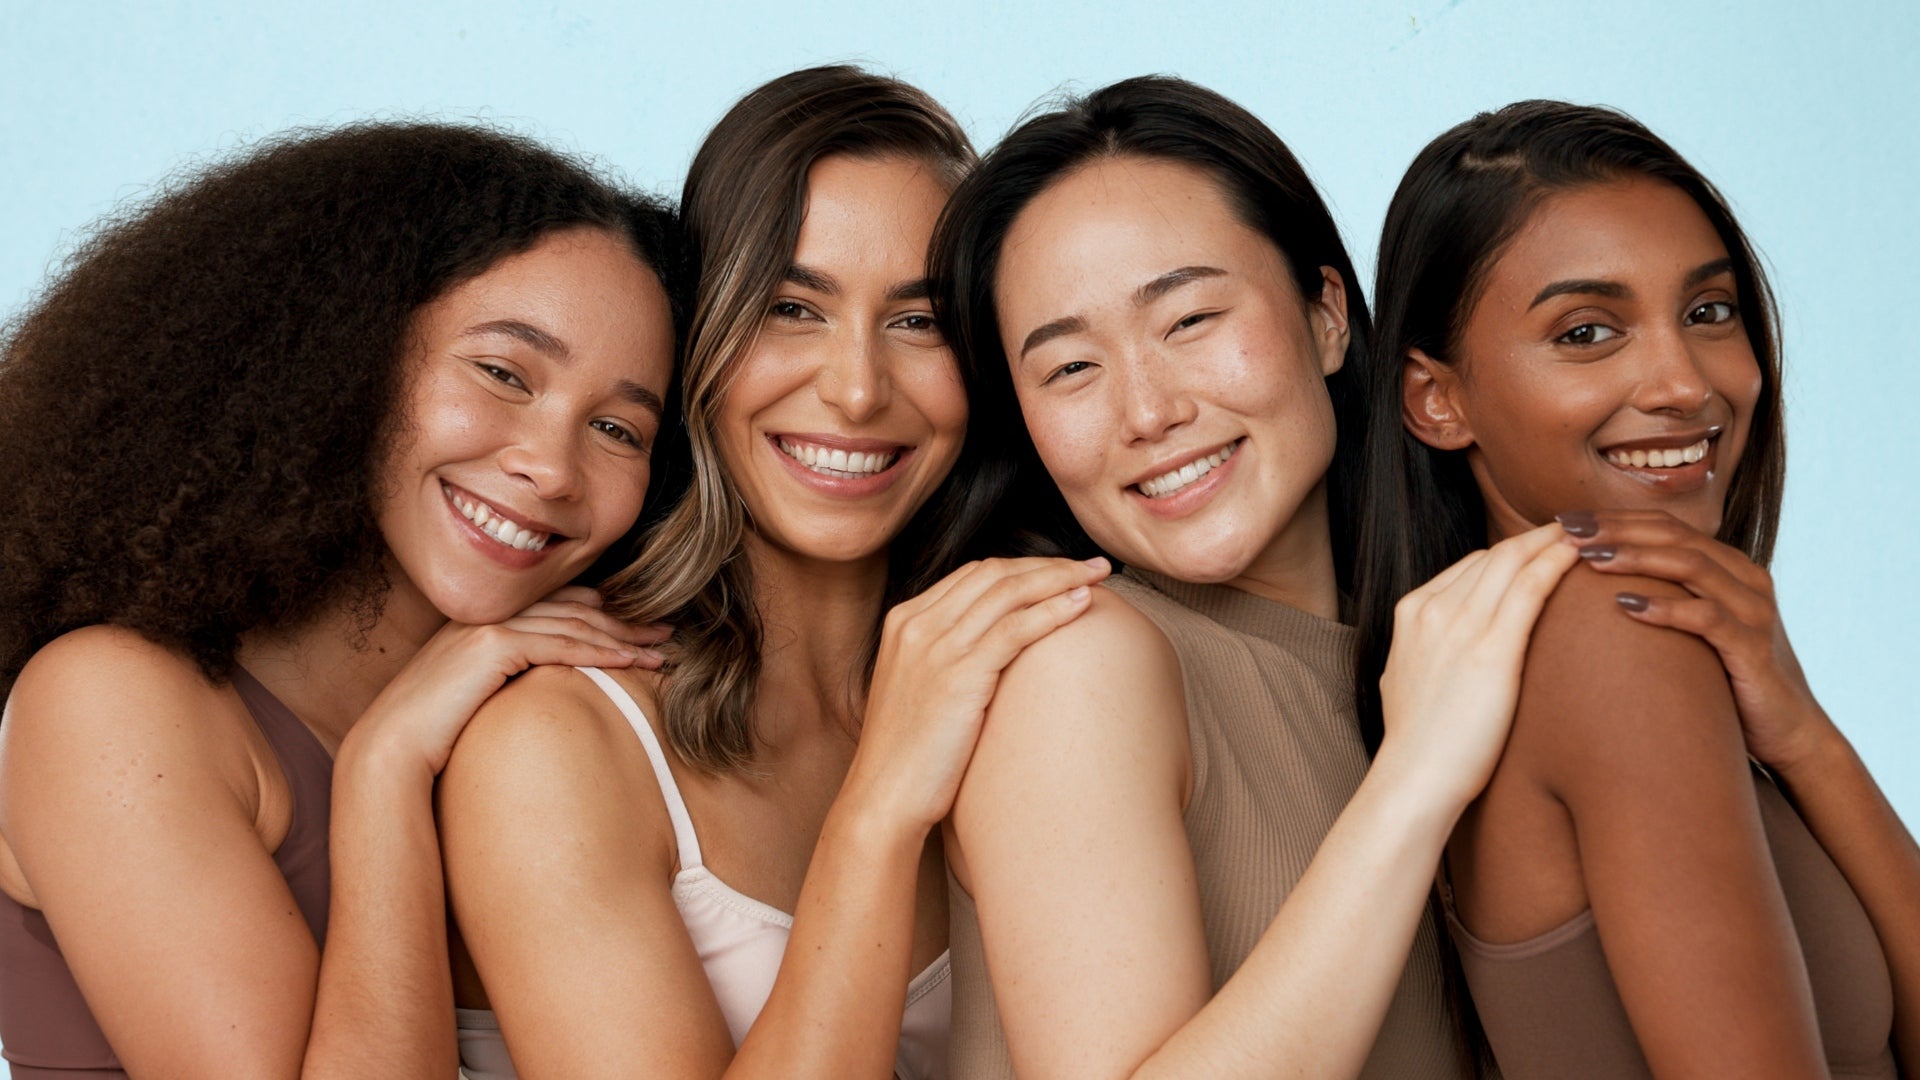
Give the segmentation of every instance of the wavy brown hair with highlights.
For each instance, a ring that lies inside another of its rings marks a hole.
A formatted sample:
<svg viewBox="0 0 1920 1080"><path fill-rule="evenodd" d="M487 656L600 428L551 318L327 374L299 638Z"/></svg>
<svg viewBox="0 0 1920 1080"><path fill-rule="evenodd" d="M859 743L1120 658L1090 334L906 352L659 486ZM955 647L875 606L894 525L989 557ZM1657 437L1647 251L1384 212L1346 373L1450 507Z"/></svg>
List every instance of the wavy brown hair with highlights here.
<svg viewBox="0 0 1920 1080"><path fill-rule="evenodd" d="M228 675L241 634L253 628L292 625L349 604L371 623L385 594L384 547L372 510L384 450L404 425L396 415L401 363L417 309L554 230L588 225L625 237L678 297L677 224L664 203L623 193L580 164L522 138L470 125L370 124L282 136L182 180L100 224L0 339L0 497L11 519L0 535L0 694L6 693L31 655L58 635L93 623L125 626L192 658L211 679Z"/></svg>
<svg viewBox="0 0 1920 1080"><path fill-rule="evenodd" d="M651 533L637 562L607 582L608 611L633 621L669 620L675 627L661 708L668 740L683 758L712 772L741 768L753 760L753 709L763 635L744 543L749 524L718 451L716 419L722 402L793 259L806 206L808 171L828 156L908 157L925 163L954 185L976 158L958 122L926 94L900 81L844 65L794 71L753 90L730 110L707 137L691 165L681 201L699 273L681 389L692 468L688 491ZM891 545L887 605L918 594L958 564L991 496L971 481L980 452L971 429L953 471ZM865 664L850 674L850 699L862 693L880 632L872 629Z"/></svg>

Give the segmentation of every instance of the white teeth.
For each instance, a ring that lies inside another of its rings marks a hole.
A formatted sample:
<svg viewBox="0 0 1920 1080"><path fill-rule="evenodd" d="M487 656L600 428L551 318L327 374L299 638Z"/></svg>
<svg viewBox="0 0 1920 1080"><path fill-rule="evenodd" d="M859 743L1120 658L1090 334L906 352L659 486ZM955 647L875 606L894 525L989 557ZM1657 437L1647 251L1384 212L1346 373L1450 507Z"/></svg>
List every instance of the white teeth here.
<svg viewBox="0 0 1920 1080"><path fill-rule="evenodd" d="M524 528L500 515L498 511L484 503L467 500L456 495L452 500L461 513L489 536L504 545L520 550L540 551L551 538L551 534Z"/></svg>
<svg viewBox="0 0 1920 1080"><path fill-rule="evenodd" d="M883 472L892 465L898 452L862 452L822 447L781 438L776 441L782 451L812 471L843 478L860 478Z"/></svg>
<svg viewBox="0 0 1920 1080"><path fill-rule="evenodd" d="M1674 468L1704 460L1710 445L1710 437L1683 448L1644 450L1614 450L1607 452L1606 457L1609 462L1618 466L1638 468Z"/></svg>
<svg viewBox="0 0 1920 1080"><path fill-rule="evenodd" d="M1214 453L1137 485L1138 489L1149 498L1162 498L1173 494L1198 480L1230 458L1236 450L1239 440L1235 440Z"/></svg>

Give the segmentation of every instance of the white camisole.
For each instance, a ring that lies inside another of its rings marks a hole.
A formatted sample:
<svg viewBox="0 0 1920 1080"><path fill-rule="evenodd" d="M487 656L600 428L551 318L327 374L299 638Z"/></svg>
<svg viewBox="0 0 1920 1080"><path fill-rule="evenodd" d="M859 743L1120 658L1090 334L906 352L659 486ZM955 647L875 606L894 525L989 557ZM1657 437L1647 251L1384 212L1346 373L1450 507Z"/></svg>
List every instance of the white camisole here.
<svg viewBox="0 0 1920 1080"><path fill-rule="evenodd" d="M734 890L704 866L695 829L653 728L630 695L606 673L596 668L580 668L614 703L633 728L649 757L673 826L680 864L670 890L721 1007L735 1046L739 1046L770 995L792 927L793 916ZM945 1080L951 997L949 953L944 953L910 982L894 1069L899 1080ZM516 1076L494 1014L490 1010L458 1009L459 1047L463 1075L471 1080L515 1080Z"/></svg>

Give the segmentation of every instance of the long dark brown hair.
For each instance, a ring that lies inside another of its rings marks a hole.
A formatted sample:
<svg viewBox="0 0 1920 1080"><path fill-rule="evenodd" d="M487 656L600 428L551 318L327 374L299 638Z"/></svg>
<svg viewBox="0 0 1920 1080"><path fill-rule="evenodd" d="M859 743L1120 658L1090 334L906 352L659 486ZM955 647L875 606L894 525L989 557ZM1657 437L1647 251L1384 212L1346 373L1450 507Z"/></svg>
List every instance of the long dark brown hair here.
<svg viewBox="0 0 1920 1080"><path fill-rule="evenodd" d="M0 532L0 697L5 695L30 656L56 636L92 623L125 626L192 658L210 679L229 674L240 635L253 628L292 625L347 602L371 622L384 595L383 542L372 510L381 459L405 419L396 415L401 369L415 312L445 291L561 228L592 226L626 239L677 299L681 274L677 223L665 204L618 190L584 166L521 137L470 125L391 123L288 133L182 179L102 223L0 339L0 494L10 520Z"/></svg>
<svg viewBox="0 0 1920 1080"><path fill-rule="evenodd" d="M609 610L631 620L669 620L675 627L662 706L666 736L683 759L709 770L737 769L753 759L753 712L763 633L744 546L748 524L717 447L717 413L794 255L807 200L807 175L814 162L835 155L908 157L927 164L951 185L975 162L973 148L957 122L926 94L900 81L846 66L825 66L784 74L748 94L723 117L703 143L690 168L682 203L698 266L698 285L681 389L692 468L690 490L652 531L638 560L606 583ZM965 544L990 500L972 481L981 449L972 424L954 469L891 545L886 605L921 592L962 561ZM869 673L879 630L877 624L848 691L857 696Z"/></svg>

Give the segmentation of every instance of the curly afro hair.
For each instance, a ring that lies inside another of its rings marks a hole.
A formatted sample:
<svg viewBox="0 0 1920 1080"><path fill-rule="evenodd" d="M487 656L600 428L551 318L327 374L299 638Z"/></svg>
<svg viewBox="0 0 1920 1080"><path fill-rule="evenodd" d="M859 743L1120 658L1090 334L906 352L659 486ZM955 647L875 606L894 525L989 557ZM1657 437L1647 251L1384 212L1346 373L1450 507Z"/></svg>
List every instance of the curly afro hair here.
<svg viewBox="0 0 1920 1080"><path fill-rule="evenodd" d="M148 203L103 222L42 296L10 325L0 343L0 500L12 519L0 535L0 696L36 650L67 631L99 622L125 626L191 657L214 680L228 676L240 635L252 628L293 625L344 602L375 613L385 592L382 540L372 512L378 463L395 432L402 357L417 308L554 230L589 225L625 237L665 284L678 324L683 318L684 255L676 216L665 203L619 190L579 163L523 138L476 126L408 123L293 132L178 182Z"/></svg>

